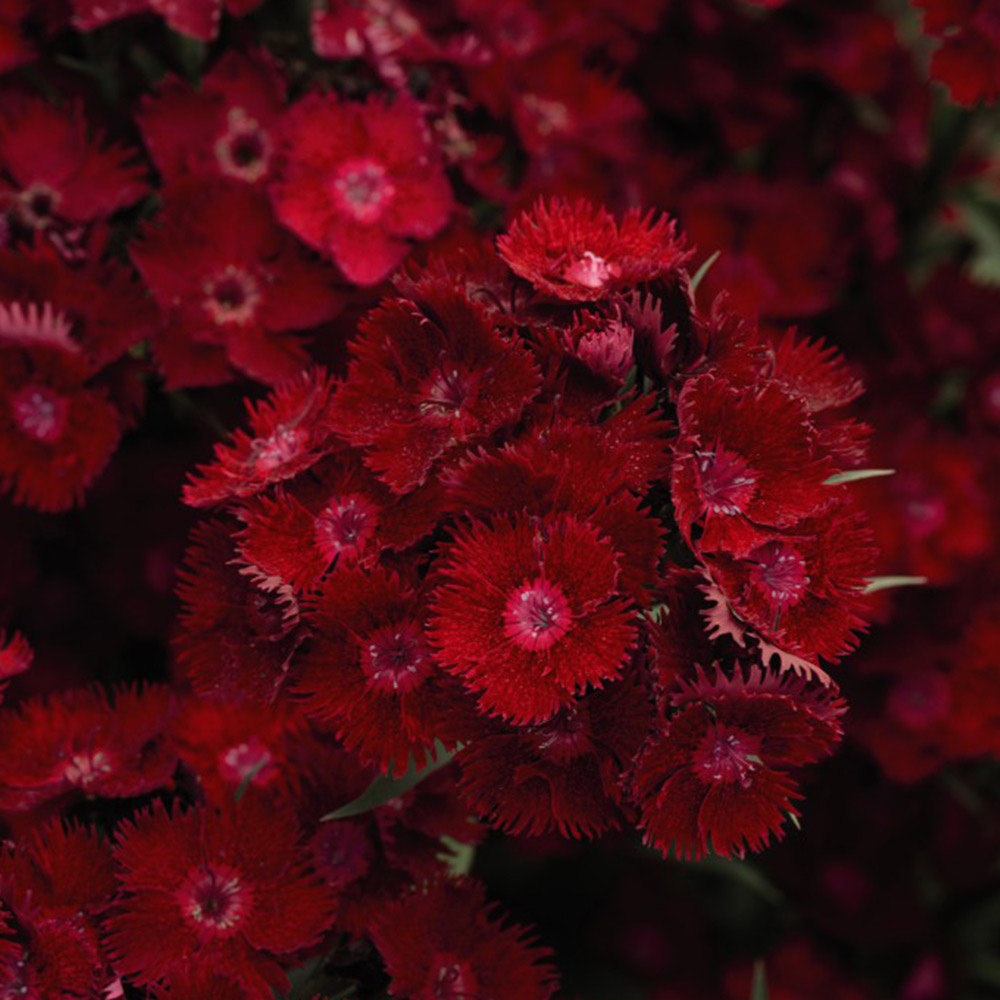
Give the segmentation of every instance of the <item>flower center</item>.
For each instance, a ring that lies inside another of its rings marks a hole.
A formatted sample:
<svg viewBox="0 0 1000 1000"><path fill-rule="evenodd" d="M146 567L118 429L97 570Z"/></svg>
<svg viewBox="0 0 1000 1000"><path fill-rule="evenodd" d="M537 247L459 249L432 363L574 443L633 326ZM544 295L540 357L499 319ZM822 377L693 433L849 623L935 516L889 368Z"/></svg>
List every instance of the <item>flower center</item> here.
<svg viewBox="0 0 1000 1000"><path fill-rule="evenodd" d="M71 783L86 789L112 770L111 763L107 754L102 751L91 752L74 755L64 769L64 778Z"/></svg>
<svg viewBox="0 0 1000 1000"><path fill-rule="evenodd" d="M421 995L430 997L434 1000L476 1000L480 995L478 980L470 964L457 956L438 954L435 958L428 975L427 987Z"/></svg>
<svg viewBox="0 0 1000 1000"><path fill-rule="evenodd" d="M584 710L570 705L563 709L552 719L534 729L538 751L554 761L565 763L580 757L590 750L588 721Z"/></svg>
<svg viewBox="0 0 1000 1000"><path fill-rule="evenodd" d="M452 419L460 413L471 395L471 384L468 378L462 376L458 370L453 369L433 376L423 389L423 399L419 406L420 413L431 418Z"/></svg>
<svg viewBox="0 0 1000 1000"><path fill-rule="evenodd" d="M326 882L334 888L340 888L363 877L371 868L372 850L368 837L361 826L354 823L330 823L324 825L314 843L318 867Z"/></svg>
<svg viewBox="0 0 1000 1000"><path fill-rule="evenodd" d="M374 223L381 217L395 195L396 190L385 168L376 160L369 158L354 158L342 164L334 176L331 187L335 201L343 211L358 222Z"/></svg>
<svg viewBox="0 0 1000 1000"><path fill-rule="evenodd" d="M708 511L732 516L743 513L755 494L756 476L740 455L719 446L714 452L697 452L698 469L701 487L701 495Z"/></svg>
<svg viewBox="0 0 1000 1000"><path fill-rule="evenodd" d="M219 757L219 771L225 781L239 785L246 781L259 786L265 785L277 775L273 753L255 736L251 736L247 741L231 747L224 751Z"/></svg>
<svg viewBox="0 0 1000 1000"><path fill-rule="evenodd" d="M947 716L951 701L951 692L947 677L942 672L935 670L925 670L918 673L905 676L896 683L889 693L886 704L888 714L907 728L920 729L931 725Z"/></svg>
<svg viewBox="0 0 1000 1000"><path fill-rule="evenodd" d="M549 136L567 131L571 123L571 119L568 107L563 102L541 97L535 94L526 94L522 100L522 107L528 112L538 134L542 136Z"/></svg>
<svg viewBox="0 0 1000 1000"><path fill-rule="evenodd" d="M540 577L533 582L515 591L508 600L504 614L504 633L523 648L532 651L548 649L567 633L572 623L572 617L567 599L559 587Z"/></svg>
<svg viewBox="0 0 1000 1000"><path fill-rule="evenodd" d="M749 788L752 781L752 773L762 764L757 753L759 749L759 739L744 733L713 726L706 735L696 752L695 763L697 774L706 783L738 784L743 788Z"/></svg>
<svg viewBox="0 0 1000 1000"><path fill-rule="evenodd" d="M12 405L15 421L22 434L44 444L53 444L59 440L65 432L68 418L69 400L45 385L36 384L23 387L13 396Z"/></svg>
<svg viewBox="0 0 1000 1000"><path fill-rule="evenodd" d="M247 907L246 893L234 871L225 868L215 869L201 869L193 872L180 892L181 906L186 916L206 930L217 932L231 932L245 914Z"/></svg>
<svg viewBox="0 0 1000 1000"><path fill-rule="evenodd" d="M23 224L35 229L42 229L51 224L61 197L60 193L43 183L35 183L20 194L20 209L18 214Z"/></svg>
<svg viewBox="0 0 1000 1000"><path fill-rule="evenodd" d="M565 279L578 285L592 289L600 289L610 280L621 274L620 267L587 250L575 261L567 267L564 272Z"/></svg>
<svg viewBox="0 0 1000 1000"><path fill-rule="evenodd" d="M782 607L794 604L800 600L810 580L806 572L805 560L795 549L782 542L775 541L766 543L753 551L749 558L755 564L753 574L756 581L767 593L772 602Z"/></svg>
<svg viewBox="0 0 1000 1000"><path fill-rule="evenodd" d="M380 629L367 638L362 655L362 666L371 687L379 691L405 694L417 688L430 672L432 664L419 629L414 623L405 622Z"/></svg>
<svg viewBox="0 0 1000 1000"><path fill-rule="evenodd" d="M253 320L261 299L261 293L256 280L246 271L229 265L223 272L206 282L204 287L205 295L204 306L216 324L234 323L245 326Z"/></svg>
<svg viewBox="0 0 1000 1000"><path fill-rule="evenodd" d="M907 525L912 534L918 538L923 538L941 529L947 521L947 507L942 497L936 493L930 485L916 475L901 475L894 485L897 493L902 499L902 510Z"/></svg>
<svg viewBox="0 0 1000 1000"><path fill-rule="evenodd" d="M260 472L269 472L288 462L299 454L305 444L307 435L301 428L281 426L266 438L258 438L252 444L247 462Z"/></svg>
<svg viewBox="0 0 1000 1000"><path fill-rule="evenodd" d="M215 142L214 151L220 170L223 174L251 183L260 180L268 171L273 150L273 144L267 132L242 107L233 107L227 115L227 131Z"/></svg>
<svg viewBox="0 0 1000 1000"><path fill-rule="evenodd" d="M317 519L316 528L317 534L324 551L329 557L356 558L373 535L376 527L377 509L364 495L352 494L333 499Z"/></svg>

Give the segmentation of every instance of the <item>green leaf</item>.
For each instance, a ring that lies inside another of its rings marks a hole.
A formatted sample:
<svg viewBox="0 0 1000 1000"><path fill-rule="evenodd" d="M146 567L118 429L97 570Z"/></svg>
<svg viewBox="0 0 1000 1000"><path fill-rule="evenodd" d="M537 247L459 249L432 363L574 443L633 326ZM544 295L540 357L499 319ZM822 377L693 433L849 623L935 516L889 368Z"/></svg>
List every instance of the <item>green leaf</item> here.
<svg viewBox="0 0 1000 1000"><path fill-rule="evenodd" d="M769 993L767 983L765 962L762 958L755 962L751 990L750 1000L769 1000Z"/></svg>
<svg viewBox="0 0 1000 1000"><path fill-rule="evenodd" d="M207 43L188 36L174 33L172 37L174 50L178 61L185 75L192 81L196 81L200 78L201 70L206 60L208 49Z"/></svg>
<svg viewBox="0 0 1000 1000"><path fill-rule="evenodd" d="M895 474L895 469L857 469L835 474L824 480L824 485L838 485L873 478L889 476Z"/></svg>
<svg viewBox="0 0 1000 1000"><path fill-rule="evenodd" d="M690 288L692 296L695 294L700 284L710 269L719 258L721 251L717 250L710 257L705 260L691 279Z"/></svg>
<svg viewBox="0 0 1000 1000"><path fill-rule="evenodd" d="M323 816L321 821L328 821L348 818L371 811L405 794L431 774L445 766L450 762L459 748L451 751L447 750L441 742L436 740L434 757L423 768L418 768L412 757L405 772L397 777L389 775L376 778L364 793L351 802Z"/></svg>
<svg viewBox="0 0 1000 1000"><path fill-rule="evenodd" d="M463 876L471 873L476 851L475 845L461 842L448 836L442 836L441 841L447 851L437 856L446 865L453 876Z"/></svg>
<svg viewBox="0 0 1000 1000"><path fill-rule="evenodd" d="M883 590L901 587L926 585L928 581L927 577L917 576L883 576L870 578L862 593L869 594Z"/></svg>

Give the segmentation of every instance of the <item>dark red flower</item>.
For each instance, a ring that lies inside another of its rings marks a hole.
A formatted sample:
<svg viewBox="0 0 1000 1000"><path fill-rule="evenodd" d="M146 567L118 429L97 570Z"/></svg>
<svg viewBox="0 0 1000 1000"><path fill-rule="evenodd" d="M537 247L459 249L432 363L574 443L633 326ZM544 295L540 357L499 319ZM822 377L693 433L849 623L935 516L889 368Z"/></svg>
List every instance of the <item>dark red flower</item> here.
<svg viewBox="0 0 1000 1000"><path fill-rule="evenodd" d="M392 104L373 96L365 104L340 102L328 95L313 93L301 100L287 114L283 130L283 154L279 180L271 190L276 210L283 224L312 247L332 258L347 278L360 285L378 284L399 264L410 250L408 238L429 239L445 226L453 209L451 187L433 151L419 107L410 99L399 95Z"/></svg>
<svg viewBox="0 0 1000 1000"><path fill-rule="evenodd" d="M272 484L292 477L310 466L334 447L330 424L330 399L333 387L332 380L321 370L313 369L278 387L263 402L247 404L251 434L238 429L228 442L216 445L214 463L198 467L194 476L184 489L184 501L193 506L207 506L235 498L253 496Z"/></svg>
<svg viewBox="0 0 1000 1000"><path fill-rule="evenodd" d="M149 11L161 15L173 31L207 42L213 40L217 35L223 9L236 16L241 16L258 7L263 0L70 0L73 11L73 26L82 31L89 31L133 14Z"/></svg>
<svg viewBox="0 0 1000 1000"><path fill-rule="evenodd" d="M988 0L917 0L924 11L923 27L926 33L941 40L931 61L931 74L946 84L953 100L960 104L971 107L980 101L995 102L1000 95L1000 70L997 65L1000 54L1000 18L995 5Z"/></svg>
<svg viewBox="0 0 1000 1000"><path fill-rule="evenodd" d="M637 762L633 776L634 793L641 810L646 840L664 852L695 860L708 853L742 856L746 849L759 850L774 836L779 838L785 817L797 815L793 803L798 796L792 772L827 755L841 734L838 718L844 711L843 703L828 692L812 692L796 679L779 679L756 671L728 679L718 671L712 681L703 676L681 688L675 699L677 712L647 746Z"/></svg>
<svg viewBox="0 0 1000 1000"><path fill-rule="evenodd" d="M120 970L140 986L190 975L216 974L239 982L253 1000L269 1000L273 989L283 993L288 985L282 960L317 942L332 918L332 902L326 889L301 860L296 822L288 810L275 810L264 801L249 797L219 812L203 807L171 814L159 803L122 826L114 854L124 895L110 922L109 940Z"/></svg>
<svg viewBox="0 0 1000 1000"><path fill-rule="evenodd" d="M483 887L469 879L438 881L424 886L385 909L371 935L391 978L390 993L418 1000L463 1000L470 997L488 996L495 1000L548 1000L554 990L554 973L547 963L548 953L532 944L524 927L503 924L486 903Z"/></svg>
<svg viewBox="0 0 1000 1000"><path fill-rule="evenodd" d="M94 689L72 689L44 699L32 699L4 712L0 733L0 750L6 763L0 782L0 809L23 811L48 802L69 800L80 796L129 797L147 793L170 783L177 757L165 733L173 709L171 692L162 686L142 689L120 688L110 695Z"/></svg>
<svg viewBox="0 0 1000 1000"><path fill-rule="evenodd" d="M406 492L423 483L435 462L456 444L473 443L516 421L539 387L539 373L525 345L497 331L486 308L441 284L424 288L419 302L392 298L362 320L359 337L351 344L352 358L346 379L334 398L332 416L338 436L365 450L365 463L396 492Z"/></svg>
<svg viewBox="0 0 1000 1000"><path fill-rule="evenodd" d="M143 104L138 119L148 149L169 186L187 173L206 180L214 178L260 186L272 179L278 148L278 121L284 106L284 82L275 64L266 53L226 51L200 81L197 89L181 79L167 79Z"/></svg>
<svg viewBox="0 0 1000 1000"><path fill-rule="evenodd" d="M581 200L573 202L554 199L548 202L540 201L529 211L518 216L497 242L498 251L514 272L529 281L539 291L548 296L571 301L594 301L631 286L656 280L667 280L677 277L689 254L676 234L674 224L666 217L629 210L619 224L604 208Z"/></svg>
<svg viewBox="0 0 1000 1000"><path fill-rule="evenodd" d="M522 515L457 529L454 542L444 547L430 633L440 662L478 695L481 708L517 723L544 722L590 685L597 686L618 676L637 633L628 601L619 594L620 565L613 546L593 526L570 515L556 515L542 521Z"/></svg>
<svg viewBox="0 0 1000 1000"><path fill-rule="evenodd" d="M0 6L0 73L5 73L35 58L35 49L26 36L23 23L29 15L31 8L31 0L5 0Z"/></svg>
<svg viewBox="0 0 1000 1000"><path fill-rule="evenodd" d="M291 334L331 319L340 310L341 296L331 287L329 269L308 258L295 241L277 225L265 198L247 187L225 184L190 183L168 192L164 213L145 230L145 238L131 247L132 259L166 315L165 328L154 337L153 347L169 388L223 382L234 377L234 370L272 384L293 377L309 363L301 340Z"/></svg>

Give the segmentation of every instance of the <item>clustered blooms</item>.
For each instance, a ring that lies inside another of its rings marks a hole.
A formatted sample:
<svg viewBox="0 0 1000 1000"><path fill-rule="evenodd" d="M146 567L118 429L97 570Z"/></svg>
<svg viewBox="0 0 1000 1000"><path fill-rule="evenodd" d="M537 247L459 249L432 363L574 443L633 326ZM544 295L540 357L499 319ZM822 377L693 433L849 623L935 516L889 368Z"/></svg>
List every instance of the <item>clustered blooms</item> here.
<svg viewBox="0 0 1000 1000"><path fill-rule="evenodd" d="M992 0L917 0L900 14L865 0L643 0L632 2L306 0L0 0L0 910L0 998L552 1000L562 973L574 998L598 966L539 945L526 919L642 983L607 978L612 994L745 999L759 981L727 920L752 922L772 996L944 1000L992 973L968 957L996 934L982 882L998 847L988 761L1000 755L1000 584L989 556L997 538L1000 405L1000 207L990 105L1000 95L1000 18ZM741 880L755 899L727 909Z"/></svg>

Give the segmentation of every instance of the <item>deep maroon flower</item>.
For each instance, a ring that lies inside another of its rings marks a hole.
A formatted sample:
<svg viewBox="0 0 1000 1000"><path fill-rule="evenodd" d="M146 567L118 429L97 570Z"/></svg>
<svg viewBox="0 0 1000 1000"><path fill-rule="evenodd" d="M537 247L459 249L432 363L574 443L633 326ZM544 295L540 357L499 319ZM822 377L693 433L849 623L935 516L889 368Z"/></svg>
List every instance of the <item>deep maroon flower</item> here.
<svg viewBox="0 0 1000 1000"><path fill-rule="evenodd" d="M592 301L637 284L676 277L689 256L668 217L629 211L619 223L604 209L588 202L553 200L547 203L540 200L530 211L521 214L497 241L499 253L515 273L526 279L544 295L571 301Z"/></svg>
<svg viewBox="0 0 1000 1000"><path fill-rule="evenodd" d="M306 243L333 259L347 278L360 285L378 284L403 260L409 249L408 238L429 239L445 226L453 209L451 188L433 151L418 105L401 95L390 105L380 98L371 98L364 104L339 102L331 96L312 93L288 111L283 130L283 154L279 180L271 191L277 213L282 222Z"/></svg>
<svg viewBox="0 0 1000 1000"><path fill-rule="evenodd" d="M628 602L619 593L620 564L612 545L594 527L570 515L556 515L544 521L517 516L457 529L454 542L444 548L430 634L440 662L478 695L482 708L517 723L540 722L550 718L576 694L618 676L637 633Z"/></svg>
<svg viewBox="0 0 1000 1000"><path fill-rule="evenodd" d="M162 686L143 689L120 688L111 695L93 689L72 689L44 699L32 699L2 713L0 750L6 763L0 782L0 809L22 811L50 801L71 800L81 796L130 797L153 791L171 781L177 757L165 733L173 709L171 692Z"/></svg>
<svg viewBox="0 0 1000 1000"><path fill-rule="evenodd" d="M991 0L918 0L918 5L924 9L924 32L942 41L932 57L931 74L946 84L953 100L960 104L971 107L980 101L993 102L1000 96L1000 71L997 66L1000 53L1000 16Z"/></svg>
<svg viewBox="0 0 1000 1000"><path fill-rule="evenodd" d="M242 430L235 431L229 442L216 445L214 463L198 467L194 478L184 488L184 501L193 506L207 506L227 500L257 494L271 484L290 478L309 467L335 446L330 431L330 398L333 386L329 376L315 368L276 388L267 399L257 404L247 403L251 435Z"/></svg>
<svg viewBox="0 0 1000 1000"><path fill-rule="evenodd" d="M0 73L5 73L35 58L34 47L26 36L23 23L31 11L31 0L5 0L0 6Z"/></svg>
<svg viewBox="0 0 1000 1000"><path fill-rule="evenodd" d="M332 902L326 889L302 863L295 820L288 810L275 810L266 803L250 796L218 812L202 807L172 815L159 803L122 826L115 850L123 896L110 924L109 940L120 970L141 986L187 975L219 974L242 984L248 997L263 1000L288 989L282 959L317 942L331 921Z"/></svg>
<svg viewBox="0 0 1000 1000"><path fill-rule="evenodd" d="M355 446L365 448L365 463L393 489L404 493L423 483L435 462L456 444L473 443L514 422L537 391L540 377L527 347L496 330L487 309L439 283L425 288L419 302L392 298L362 320L359 337L351 345L352 358L346 379L334 397L332 416L337 434Z"/></svg>
<svg viewBox="0 0 1000 1000"><path fill-rule="evenodd" d="M10 678L22 673L29 668L34 657L33 650L24 636L16 631L9 634L4 630L0 628L0 697Z"/></svg>
<svg viewBox="0 0 1000 1000"><path fill-rule="evenodd" d="M719 671L711 682L700 674L697 681L683 687L675 698L678 709L659 735L652 739L638 760L632 780L648 842L681 858L698 858L708 853L742 856L746 848L758 851L772 836L779 837L785 817L798 815L792 802L798 797L792 771L828 754L841 734L838 718L844 711L843 703L827 691L813 692L796 679L780 681L754 671L746 678L739 674L728 680Z"/></svg>
<svg viewBox="0 0 1000 1000"><path fill-rule="evenodd" d="M331 287L329 269L308 258L295 241L278 226L263 195L233 184L189 183L168 192L164 213L145 230L145 238L132 247L132 259L166 315L165 326L152 343L169 388L228 381L236 371L273 384L297 375L310 361L300 339L290 334L329 320L340 310L341 296Z"/></svg>
<svg viewBox="0 0 1000 1000"><path fill-rule="evenodd" d="M371 935L391 977L390 992L395 996L428 999L454 1000L488 996L494 1000L548 1000L554 990L554 974L546 962L548 954L531 943L523 927L502 924L487 905L482 887L468 878L427 884L385 909Z"/></svg>

